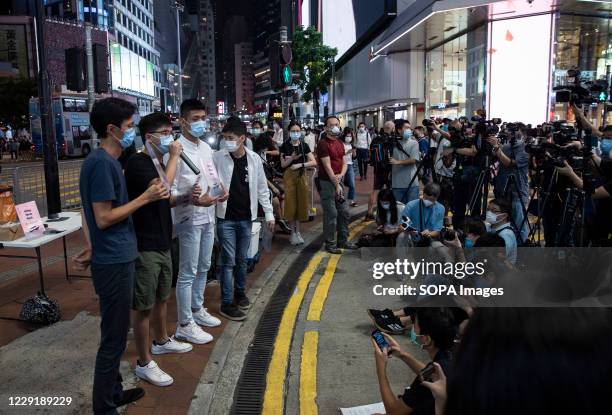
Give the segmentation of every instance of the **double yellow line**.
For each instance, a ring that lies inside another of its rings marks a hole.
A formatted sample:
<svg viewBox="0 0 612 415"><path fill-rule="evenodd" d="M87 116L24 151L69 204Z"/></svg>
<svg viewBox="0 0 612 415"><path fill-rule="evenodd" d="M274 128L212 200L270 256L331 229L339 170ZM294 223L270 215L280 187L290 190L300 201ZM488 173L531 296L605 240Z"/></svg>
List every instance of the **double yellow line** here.
<svg viewBox="0 0 612 415"><path fill-rule="evenodd" d="M332 255L322 252L317 252L313 257L306 268L299 277L296 289L285 308L278 331L267 375L262 414L269 415L282 415L284 407L285 383L289 353L295 325L298 313L311 280L318 267L324 258L329 258L324 274L317 285L307 315L307 321L320 321L321 314L341 255ZM318 414L318 408L316 403L317 387L316 375L317 369L318 331L305 331L300 368L300 414ZM349 237L350 241L370 223L362 222L351 227Z"/></svg>

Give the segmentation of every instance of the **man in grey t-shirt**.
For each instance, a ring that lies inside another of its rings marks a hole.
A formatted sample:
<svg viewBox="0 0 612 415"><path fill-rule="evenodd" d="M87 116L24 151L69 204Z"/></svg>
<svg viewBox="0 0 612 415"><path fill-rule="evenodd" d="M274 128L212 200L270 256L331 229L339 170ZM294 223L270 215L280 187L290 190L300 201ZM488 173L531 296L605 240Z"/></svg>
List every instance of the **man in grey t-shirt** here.
<svg viewBox="0 0 612 415"><path fill-rule="evenodd" d="M412 128L409 122L405 120L398 120L396 123L396 131L399 136L399 140L394 144L392 157L389 162L392 166L392 188L396 201L406 204L410 201L419 198L419 183L418 179L414 177L417 173L420 154L418 142L414 139Z"/></svg>

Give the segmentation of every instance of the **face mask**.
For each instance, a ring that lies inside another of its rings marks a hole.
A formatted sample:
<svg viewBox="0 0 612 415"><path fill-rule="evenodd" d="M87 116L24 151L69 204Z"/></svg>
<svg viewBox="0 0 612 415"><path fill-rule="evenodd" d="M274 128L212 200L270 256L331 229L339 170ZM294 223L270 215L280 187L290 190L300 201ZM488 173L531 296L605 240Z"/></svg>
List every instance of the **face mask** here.
<svg viewBox="0 0 612 415"><path fill-rule="evenodd" d="M388 202L382 202L381 205L382 208L386 210L389 210L390 206L390 203Z"/></svg>
<svg viewBox="0 0 612 415"><path fill-rule="evenodd" d="M446 132L448 132L449 128L448 129L448 125L443 125L439 128L442 130Z"/></svg>
<svg viewBox="0 0 612 415"><path fill-rule="evenodd" d="M432 206L433 206L434 202L430 201L432 200L423 199L424 206L428 208Z"/></svg>
<svg viewBox="0 0 612 415"><path fill-rule="evenodd" d="M464 242L465 249L466 248L473 248L474 244L474 243L471 239L467 238L466 238Z"/></svg>
<svg viewBox="0 0 612 415"><path fill-rule="evenodd" d="M602 155L602 156L612 158L612 138L605 138L601 140L600 147Z"/></svg>
<svg viewBox="0 0 612 415"><path fill-rule="evenodd" d="M339 135L341 131L339 127L338 126L334 126L330 129L330 133L335 136Z"/></svg>
<svg viewBox="0 0 612 415"><path fill-rule="evenodd" d="M190 124L190 134L197 138L201 137L205 132L206 128L206 122L203 120L199 120L201 121L197 121Z"/></svg>
<svg viewBox="0 0 612 415"><path fill-rule="evenodd" d="M225 148L230 152L235 152L238 148L238 143L235 141L225 140Z"/></svg>
<svg viewBox="0 0 612 415"><path fill-rule="evenodd" d="M412 138L413 134L412 130L408 129L407 129L403 131L403 137L406 139Z"/></svg>
<svg viewBox="0 0 612 415"><path fill-rule="evenodd" d="M169 146L174 140L172 135L166 135L160 137L160 143L158 147L162 153L163 154L165 154L169 152Z"/></svg>
<svg viewBox="0 0 612 415"><path fill-rule="evenodd" d="M133 144L136 134L136 129L133 127L124 132L122 137L119 141L119 143L124 150L131 146Z"/></svg>
<svg viewBox="0 0 612 415"><path fill-rule="evenodd" d="M498 222L498 217L499 215L493 212L488 210L486 213L486 222L491 223L489 224L494 224Z"/></svg>
<svg viewBox="0 0 612 415"><path fill-rule="evenodd" d="M259 128L255 128L252 130L252 134L255 136L259 136L261 133L261 129Z"/></svg>
<svg viewBox="0 0 612 415"><path fill-rule="evenodd" d="M290 131L290 137L292 141L299 141L301 137L301 132L292 131L291 133Z"/></svg>
<svg viewBox="0 0 612 415"><path fill-rule="evenodd" d="M273 127L274 131L278 131L280 128L281 127L277 124L274 124Z"/></svg>
<svg viewBox="0 0 612 415"><path fill-rule="evenodd" d="M346 136L345 138L345 142L347 143L351 143L352 139L352 136Z"/></svg>
<svg viewBox="0 0 612 415"><path fill-rule="evenodd" d="M364 131L365 133L365 128L364 127L360 127L359 130L359 131L363 133Z"/></svg>

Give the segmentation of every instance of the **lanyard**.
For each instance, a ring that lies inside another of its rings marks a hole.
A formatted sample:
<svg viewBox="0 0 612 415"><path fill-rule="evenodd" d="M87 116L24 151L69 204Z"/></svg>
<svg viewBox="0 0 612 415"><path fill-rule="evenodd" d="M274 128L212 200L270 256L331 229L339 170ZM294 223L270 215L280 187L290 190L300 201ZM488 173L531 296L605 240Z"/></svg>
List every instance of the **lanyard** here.
<svg viewBox="0 0 612 415"><path fill-rule="evenodd" d="M170 185L168 181L167 177L163 168L157 157L153 148L153 144L146 140L145 146L148 153L152 160L156 170L162 182L169 192L170 190Z"/></svg>

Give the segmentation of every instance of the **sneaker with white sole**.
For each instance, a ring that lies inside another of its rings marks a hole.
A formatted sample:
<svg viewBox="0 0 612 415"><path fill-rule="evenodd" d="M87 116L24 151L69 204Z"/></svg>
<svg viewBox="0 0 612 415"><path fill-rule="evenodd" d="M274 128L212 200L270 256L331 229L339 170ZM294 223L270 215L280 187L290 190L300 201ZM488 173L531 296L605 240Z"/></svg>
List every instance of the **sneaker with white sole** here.
<svg viewBox="0 0 612 415"><path fill-rule="evenodd" d="M193 314L193 318L196 323L201 326L212 327L217 327L221 324L221 320L215 317L208 313L206 308L202 308L196 312L192 313Z"/></svg>
<svg viewBox="0 0 612 415"><path fill-rule="evenodd" d="M192 320L188 325L184 326L178 325L177 326L176 332L174 337L179 340L186 341L196 344L205 344L210 342L213 340L213 336L203 330Z"/></svg>
<svg viewBox="0 0 612 415"><path fill-rule="evenodd" d="M173 382L173 378L169 375L159 368L155 361L151 360L146 366L140 366L137 362L135 370L135 375L139 378L144 380L156 386L162 387L171 385Z"/></svg>
<svg viewBox="0 0 612 415"><path fill-rule="evenodd" d="M151 350L152 354L156 355L174 353L185 353L190 351L194 348L191 344L175 340L173 336L168 339L166 343L160 345L153 343Z"/></svg>
<svg viewBox="0 0 612 415"><path fill-rule="evenodd" d="M300 232L297 232L296 235L296 239L297 237L298 244L304 244L305 242Z"/></svg>

